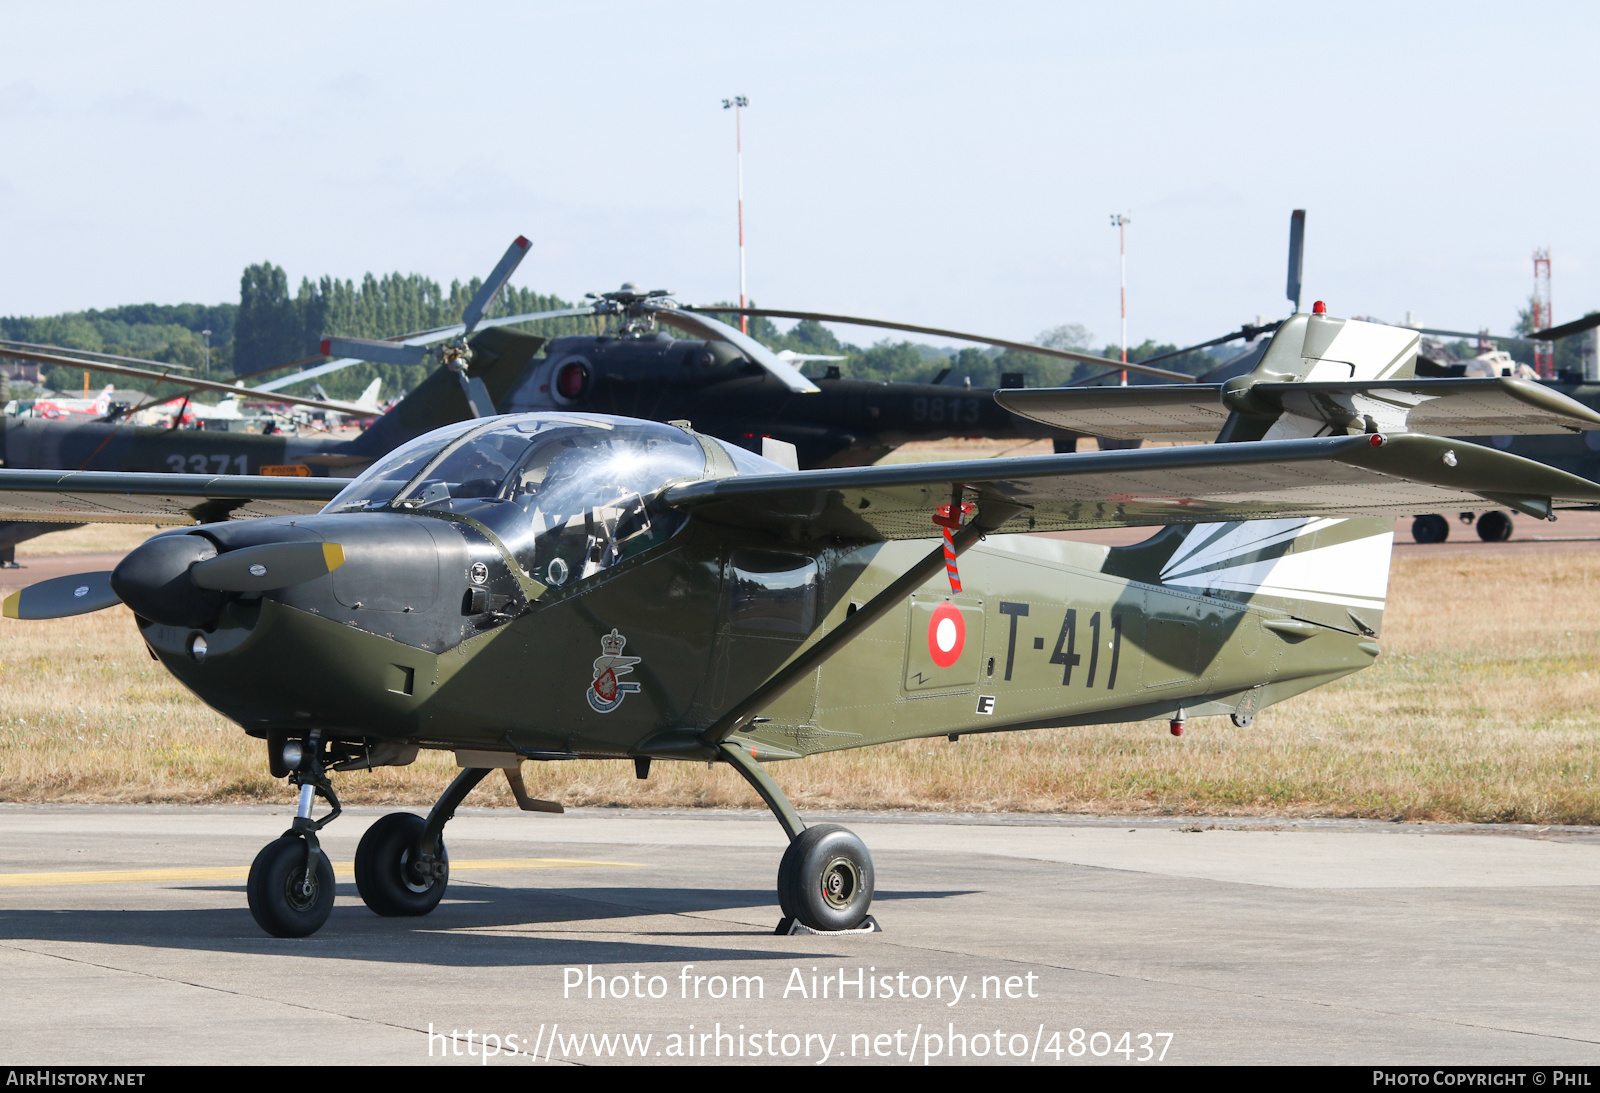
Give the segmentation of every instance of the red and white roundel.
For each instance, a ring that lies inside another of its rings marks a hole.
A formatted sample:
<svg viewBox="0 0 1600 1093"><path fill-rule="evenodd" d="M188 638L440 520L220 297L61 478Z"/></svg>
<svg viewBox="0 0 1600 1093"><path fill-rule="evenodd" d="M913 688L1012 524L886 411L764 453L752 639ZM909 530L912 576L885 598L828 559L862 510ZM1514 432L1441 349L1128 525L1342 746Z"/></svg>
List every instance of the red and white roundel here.
<svg viewBox="0 0 1600 1093"><path fill-rule="evenodd" d="M931 658L941 669L950 667L961 657L965 639L965 625L960 611L950 603L940 605L931 615L928 632L928 647Z"/></svg>

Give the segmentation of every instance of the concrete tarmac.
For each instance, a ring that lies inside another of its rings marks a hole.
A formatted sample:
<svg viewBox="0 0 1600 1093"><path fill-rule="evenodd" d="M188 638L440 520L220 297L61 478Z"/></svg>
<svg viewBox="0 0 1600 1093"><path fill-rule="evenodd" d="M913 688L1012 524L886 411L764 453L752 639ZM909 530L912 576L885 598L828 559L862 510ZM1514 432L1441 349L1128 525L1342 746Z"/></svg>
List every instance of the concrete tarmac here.
<svg viewBox="0 0 1600 1093"><path fill-rule="evenodd" d="M360 833L384 810L352 809L326 829L325 844L340 873L338 904L322 932L301 941L267 938L248 915L243 876L256 851L288 825L288 807L0 806L0 983L0 1060L7 1064L304 1063L482 1063L518 1065L646 1062L937 1063L1099 1063L1596 1064L1599 1060L1600 831L1326 821L1279 822L871 813L806 819L847 823L874 853L881 934L774 937L780 830L764 813L576 810L561 817L464 808L446 832L454 871L446 901L424 919L380 919L361 905L348 871Z"/></svg>

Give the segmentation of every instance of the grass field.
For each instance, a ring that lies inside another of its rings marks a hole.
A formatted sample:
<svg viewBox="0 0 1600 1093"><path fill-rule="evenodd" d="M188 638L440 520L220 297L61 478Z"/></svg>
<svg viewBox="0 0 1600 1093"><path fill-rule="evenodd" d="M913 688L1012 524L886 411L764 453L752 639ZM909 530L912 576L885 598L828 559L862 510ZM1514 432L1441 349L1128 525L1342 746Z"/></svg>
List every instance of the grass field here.
<svg viewBox="0 0 1600 1093"><path fill-rule="evenodd" d="M1403 554L1395 559L1381 658L1373 668L1262 713L1250 729L1237 729L1224 718L1196 719L1183 739L1172 738L1160 722L900 744L775 765L771 771L800 807L1331 816L1548 823L1600 823L1600 787L1596 786L1600 688L1600 549L1575 545L1564 553L1470 557ZM292 794L266 774L264 747L199 703L147 656L124 608L69 620L0 625L0 800L40 802L288 802ZM630 763L570 762L526 765L530 792L578 806L758 806L755 795L731 771L685 763L658 763L649 781L636 781ZM338 776L338 789L349 803L428 804L455 771L450 757L427 752L414 766ZM469 803L512 803L501 779L477 789Z"/></svg>

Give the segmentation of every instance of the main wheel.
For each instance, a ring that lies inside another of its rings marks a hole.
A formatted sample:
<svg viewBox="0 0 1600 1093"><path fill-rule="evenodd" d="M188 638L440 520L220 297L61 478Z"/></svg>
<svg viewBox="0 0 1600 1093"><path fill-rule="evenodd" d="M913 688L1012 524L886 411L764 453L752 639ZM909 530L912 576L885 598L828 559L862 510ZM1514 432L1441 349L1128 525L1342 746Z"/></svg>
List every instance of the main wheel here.
<svg viewBox="0 0 1600 1093"><path fill-rule="evenodd" d="M1430 544L1444 542L1449 536L1449 522L1443 517L1436 514L1415 516L1412 527L1413 538L1416 542Z"/></svg>
<svg viewBox="0 0 1600 1093"><path fill-rule="evenodd" d="M448 883L448 856L442 839L438 843L437 874L432 876L420 876L411 863L416 845L426 825L424 818L410 813L393 813L380 818L362 836L355 855L355 879L359 894L370 909L381 916L392 917L420 916L431 912L441 900Z"/></svg>
<svg viewBox="0 0 1600 1093"><path fill-rule="evenodd" d="M335 881L332 867L326 855L319 849L311 851L308 870L306 842L298 836L286 835L265 846L253 861L247 881L247 899L252 916L261 928L273 936L283 938L306 937L320 929L329 917L334 903Z"/></svg>
<svg viewBox="0 0 1600 1093"><path fill-rule="evenodd" d="M792 841L781 860L778 877L778 893L783 913L816 930L843 930L858 927L867 916L874 890L873 862L863 842L852 832L836 825L820 825L806 829Z"/></svg>
<svg viewBox="0 0 1600 1093"><path fill-rule="evenodd" d="M1487 542L1504 542L1511 538L1513 531L1513 520L1508 514L1498 511L1488 511L1477 519L1476 528L1481 539Z"/></svg>

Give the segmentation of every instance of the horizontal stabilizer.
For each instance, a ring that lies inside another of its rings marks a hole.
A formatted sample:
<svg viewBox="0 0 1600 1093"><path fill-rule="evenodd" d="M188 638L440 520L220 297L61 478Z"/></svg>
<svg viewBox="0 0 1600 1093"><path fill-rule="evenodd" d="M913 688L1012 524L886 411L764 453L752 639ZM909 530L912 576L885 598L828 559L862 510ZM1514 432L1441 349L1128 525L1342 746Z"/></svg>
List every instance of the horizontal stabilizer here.
<svg viewBox="0 0 1600 1093"><path fill-rule="evenodd" d="M1309 431L1420 432L1456 436L1539 434L1600 429L1600 414L1569 397L1539 383L1510 377L1277 382L1251 375L1219 385L1206 384L1006 390L996 393L998 403L1021 416L1070 431L1127 439L1191 442L1213 439L1231 412L1269 420L1287 414L1315 424Z"/></svg>
<svg viewBox="0 0 1600 1093"><path fill-rule="evenodd" d="M941 463L841 468L699 481L667 489L664 500L716 522L765 528L805 538L928 539L939 531L932 519L960 486L966 498L996 511L1017 510L998 531L1017 532L1162 525L1317 516L1382 516L1481 508L1485 499L1504 506L1514 496L1530 511L1600 505L1600 484L1492 448L1423 435L1378 436L1363 435Z"/></svg>

